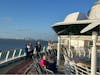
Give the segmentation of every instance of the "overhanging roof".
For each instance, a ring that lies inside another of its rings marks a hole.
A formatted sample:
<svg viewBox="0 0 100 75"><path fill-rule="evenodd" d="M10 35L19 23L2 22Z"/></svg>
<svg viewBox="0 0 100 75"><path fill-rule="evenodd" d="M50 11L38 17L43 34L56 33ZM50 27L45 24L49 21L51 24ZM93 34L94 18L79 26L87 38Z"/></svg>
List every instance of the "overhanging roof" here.
<svg viewBox="0 0 100 75"><path fill-rule="evenodd" d="M76 25L85 24L89 24L94 22L98 20L77 20L79 21L69 22L59 22L52 25L52 27L64 25L70 25L75 24Z"/></svg>
<svg viewBox="0 0 100 75"><path fill-rule="evenodd" d="M80 31L85 27L89 24L88 23L86 24L76 24L64 25L57 25L52 27L55 32L59 35L68 35L69 33L78 35L79 33L80 35Z"/></svg>

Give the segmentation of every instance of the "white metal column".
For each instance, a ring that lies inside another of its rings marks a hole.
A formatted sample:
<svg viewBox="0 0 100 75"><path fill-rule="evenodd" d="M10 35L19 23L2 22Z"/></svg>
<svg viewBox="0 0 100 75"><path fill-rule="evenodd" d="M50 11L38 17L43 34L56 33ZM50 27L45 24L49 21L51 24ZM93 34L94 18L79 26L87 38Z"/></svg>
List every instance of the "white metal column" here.
<svg viewBox="0 0 100 75"><path fill-rule="evenodd" d="M96 75L96 70L97 72L96 67L96 55L97 57L96 52L96 45L97 37L97 33L95 32L93 32L92 35L93 44L91 57L91 75Z"/></svg>
<svg viewBox="0 0 100 75"><path fill-rule="evenodd" d="M10 51L7 51L6 58L6 62L8 59L8 58Z"/></svg>
<svg viewBox="0 0 100 75"><path fill-rule="evenodd" d="M69 48L68 52L68 56L71 57L71 35L69 35L69 39L68 50Z"/></svg>
<svg viewBox="0 0 100 75"><path fill-rule="evenodd" d="M0 51L0 59L1 57L2 51L1 53Z"/></svg>
<svg viewBox="0 0 100 75"><path fill-rule="evenodd" d="M61 40L60 36L58 36L58 40L57 49L57 66L61 65L60 64L60 46Z"/></svg>

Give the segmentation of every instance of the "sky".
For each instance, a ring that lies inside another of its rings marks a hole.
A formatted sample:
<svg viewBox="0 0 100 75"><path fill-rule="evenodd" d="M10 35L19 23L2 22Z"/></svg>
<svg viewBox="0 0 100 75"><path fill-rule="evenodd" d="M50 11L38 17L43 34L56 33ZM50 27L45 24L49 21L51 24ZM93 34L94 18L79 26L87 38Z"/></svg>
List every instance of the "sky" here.
<svg viewBox="0 0 100 75"><path fill-rule="evenodd" d="M60 22L63 21L66 16L71 13L76 12L78 11L83 13L87 13L88 11L92 6L96 0L0 0L0 38L30 38L28 37L35 39L40 39L51 40L55 40L57 36L56 34L51 27L54 23Z"/></svg>

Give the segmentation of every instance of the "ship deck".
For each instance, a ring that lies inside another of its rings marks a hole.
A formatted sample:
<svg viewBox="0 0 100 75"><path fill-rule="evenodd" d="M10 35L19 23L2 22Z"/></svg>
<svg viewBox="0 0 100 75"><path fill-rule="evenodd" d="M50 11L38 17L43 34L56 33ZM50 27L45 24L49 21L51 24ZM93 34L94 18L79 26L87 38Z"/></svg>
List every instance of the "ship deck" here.
<svg viewBox="0 0 100 75"><path fill-rule="evenodd" d="M0 67L0 74L23 74L27 67L29 67L29 66L32 62L32 60L25 60L24 58L22 59L18 59L20 60L9 62L11 63L6 63L6 64Z"/></svg>
<svg viewBox="0 0 100 75"><path fill-rule="evenodd" d="M34 60L32 59L30 59L26 60L25 58L21 58L16 61L13 61L9 63L5 64L7 65L1 66L0 67L0 74L25 74L26 69L29 68L30 65L33 64ZM72 58L69 57L70 61L73 61L74 60L76 64L76 65L80 66L80 65L84 66L91 67L91 62L90 64L91 60L85 57L79 57L75 56ZM64 59L61 59L60 66L58 68L58 74L64 74ZM99 65L100 59L100 54L98 54L99 56L97 62L98 62L97 67L98 73L100 70L100 63ZM35 74L35 72L34 72L31 74ZM68 57L68 56L67 55L67 57ZM28 71L28 73L29 73L29 72Z"/></svg>

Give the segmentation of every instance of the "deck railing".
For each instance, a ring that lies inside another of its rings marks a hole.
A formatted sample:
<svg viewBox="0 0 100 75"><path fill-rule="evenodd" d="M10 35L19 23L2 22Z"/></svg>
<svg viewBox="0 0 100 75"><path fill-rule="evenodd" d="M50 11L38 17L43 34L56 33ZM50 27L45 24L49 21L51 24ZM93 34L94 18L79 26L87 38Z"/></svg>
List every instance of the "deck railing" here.
<svg viewBox="0 0 100 75"><path fill-rule="evenodd" d="M89 48L78 48L78 50L70 50L66 49L63 51L67 53L64 53L65 63L66 63L68 64L65 64L65 66L68 65L70 66L70 68L68 67L64 68L67 69L64 71L69 70L70 70L70 74L71 72L72 71L76 71L74 73L77 75L90 75L91 73L91 69L86 66L85 67L80 65L77 65L74 60L70 60L70 58L74 59L72 58L77 57L79 58L77 59L87 57L86 59L90 60L91 54L91 49ZM98 48L97 50L97 57L99 57L100 59L100 51ZM100 72L96 72L96 75L100 75ZM67 54L67 55L66 56L66 54ZM70 63L68 63L68 62L69 62ZM73 67L74 67L74 68L73 69ZM69 68L69 69L68 70L68 68ZM72 73L72 75L73 75L73 74Z"/></svg>
<svg viewBox="0 0 100 75"><path fill-rule="evenodd" d="M16 58L24 57L26 55L24 49L15 49L13 50L6 50L1 52L0 55L0 64L13 60L18 59Z"/></svg>
<svg viewBox="0 0 100 75"><path fill-rule="evenodd" d="M91 73L91 69L85 66L80 66L82 65L78 66L80 65L75 65L76 67L75 68L76 70L76 74L87 75L85 74L90 75ZM96 75L100 75L100 72L96 72Z"/></svg>
<svg viewBox="0 0 100 75"><path fill-rule="evenodd" d="M83 47L77 48L77 49L71 49L69 50L69 49L66 49L66 51L69 57L73 58L74 56L78 56L78 57L86 57L90 59L91 58L91 51L93 50L91 48L83 48ZM99 56L100 57L100 49L97 49L97 56ZM99 54L99 55L98 55Z"/></svg>
<svg viewBox="0 0 100 75"><path fill-rule="evenodd" d="M19 58L24 57L26 56L25 49L12 49L10 50L11 49L0 52L0 65L9 61L11 61ZM47 52L47 46L46 48L45 46L41 48L41 53L45 52L46 50ZM35 48L33 54L36 54L36 51Z"/></svg>
<svg viewBox="0 0 100 75"><path fill-rule="evenodd" d="M73 61L67 60L70 62L68 62L64 65L65 69L65 73L67 74L74 75L91 75L91 68L90 68L86 66L78 65ZM100 75L100 72L96 72L96 75Z"/></svg>

